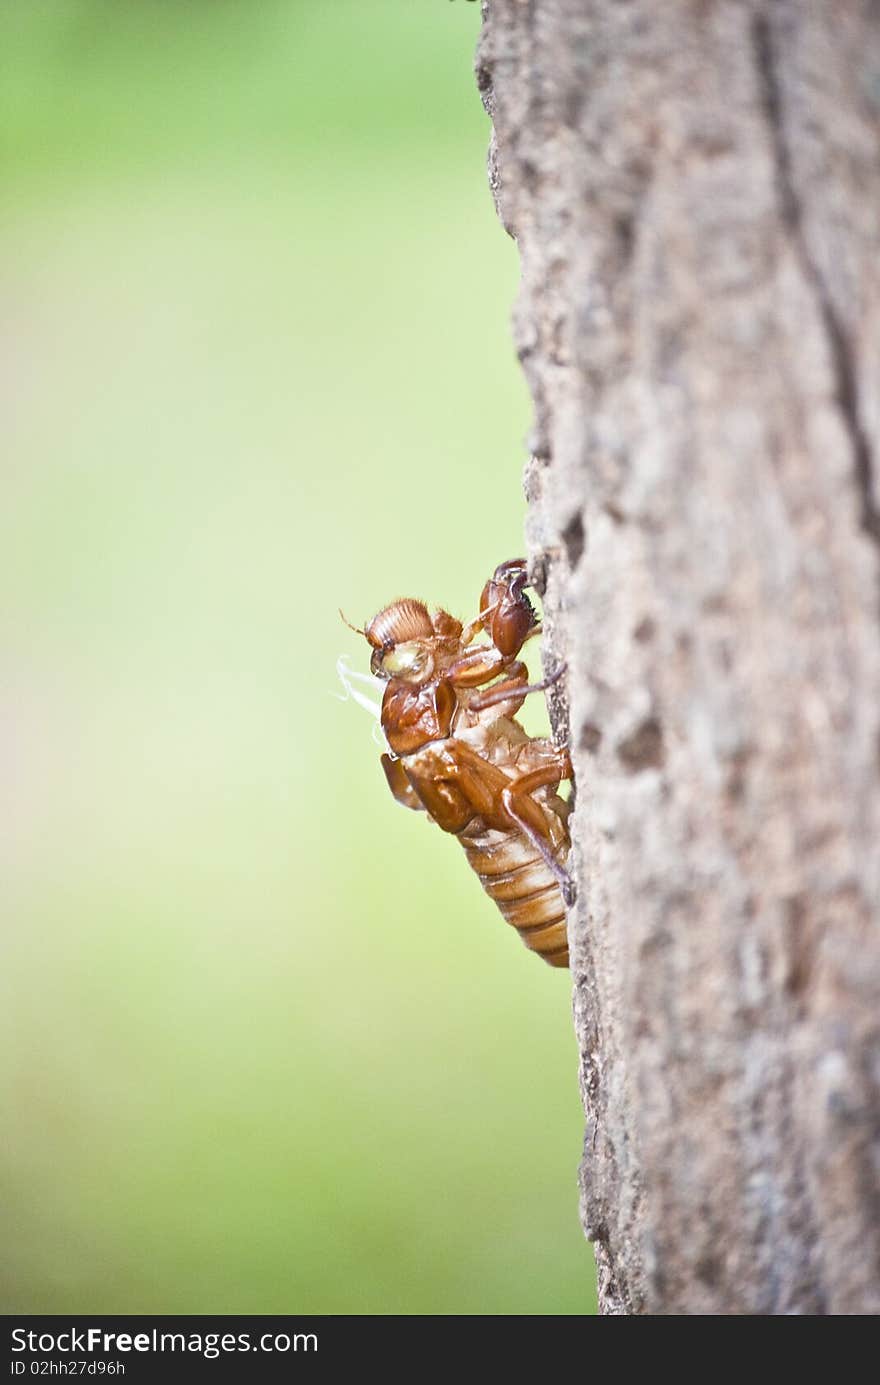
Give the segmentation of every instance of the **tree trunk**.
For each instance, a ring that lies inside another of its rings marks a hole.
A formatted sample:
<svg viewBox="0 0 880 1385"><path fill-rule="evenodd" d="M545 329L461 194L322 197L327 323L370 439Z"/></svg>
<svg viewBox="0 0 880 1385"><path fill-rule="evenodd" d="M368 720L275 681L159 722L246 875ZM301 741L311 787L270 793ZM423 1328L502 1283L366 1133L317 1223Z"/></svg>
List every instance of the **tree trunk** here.
<svg viewBox="0 0 880 1385"><path fill-rule="evenodd" d="M514 330L536 407L527 483L531 564L545 601L548 665L568 661L568 702L555 698L556 729L569 738L578 788L573 833L578 899L572 914L575 1011L587 1121L582 1176L584 1228L596 1247L603 1312L874 1313L880 1311L880 178L880 4L865 0L487 0L477 76L495 126L490 171L501 219L519 243L523 277Z"/></svg>

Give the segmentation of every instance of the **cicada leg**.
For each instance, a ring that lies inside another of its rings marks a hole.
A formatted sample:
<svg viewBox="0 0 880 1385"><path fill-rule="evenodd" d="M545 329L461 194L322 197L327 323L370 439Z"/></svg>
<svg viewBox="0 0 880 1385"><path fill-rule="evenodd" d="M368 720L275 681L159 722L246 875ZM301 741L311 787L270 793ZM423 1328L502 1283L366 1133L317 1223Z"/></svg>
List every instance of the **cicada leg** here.
<svg viewBox="0 0 880 1385"><path fill-rule="evenodd" d="M407 808L418 811L425 811L425 807L414 790L407 776L401 759L392 757L386 753L381 756L381 763L391 792L396 801Z"/></svg>
<svg viewBox="0 0 880 1385"><path fill-rule="evenodd" d="M527 807L535 806L533 796L537 789L556 784L562 779L571 777L573 771L567 751L559 751L550 764L527 773L505 787L501 795L502 804L506 812L540 854L559 884L566 904L570 907L574 900L574 883L571 876L558 859L551 842L547 841L547 836L537 831Z"/></svg>
<svg viewBox="0 0 880 1385"><path fill-rule="evenodd" d="M481 645L463 655L450 665L445 674L445 679L457 688L472 688L488 682L507 669L513 667L510 660L506 658L492 645L485 646Z"/></svg>
<svg viewBox="0 0 880 1385"><path fill-rule="evenodd" d="M474 810L491 825L504 826L512 825L521 830L545 861L569 900L572 894L572 880L558 860L554 849L556 845L544 810L533 796L537 789L555 784L572 774L570 759L565 750L554 750L550 762L520 776L512 781L492 764L461 741L453 741L449 749L444 776L455 782Z"/></svg>
<svg viewBox="0 0 880 1385"><path fill-rule="evenodd" d="M514 697L522 701L530 694L545 691L556 683L565 673L567 665L563 663L554 673L536 684L522 684L521 675L515 675L505 679L487 690L472 697L469 702L469 709L478 712ZM516 665L512 667L520 668L525 672L525 665Z"/></svg>

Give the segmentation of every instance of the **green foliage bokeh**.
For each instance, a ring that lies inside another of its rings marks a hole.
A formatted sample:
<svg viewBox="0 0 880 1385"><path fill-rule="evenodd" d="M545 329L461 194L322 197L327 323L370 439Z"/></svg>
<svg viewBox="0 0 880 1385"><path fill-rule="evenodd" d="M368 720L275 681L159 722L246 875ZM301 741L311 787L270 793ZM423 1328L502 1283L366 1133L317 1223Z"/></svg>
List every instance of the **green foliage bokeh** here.
<svg viewBox="0 0 880 1385"><path fill-rule="evenodd" d="M340 623L337 607L358 623L396 595L414 594L468 617L491 567L522 549L521 462L530 409L508 334L518 258L495 220L484 172L488 129L471 74L478 5L405 0L29 0L0 10L2 215L0 238L6 502L0 514L3 793L2 1139L2 1312L580 1313L593 1310L591 1257L578 1229L576 1179L582 1129L567 979L528 954L482 893L457 844L390 800L365 712L334 697L338 654L364 668L364 645Z"/></svg>

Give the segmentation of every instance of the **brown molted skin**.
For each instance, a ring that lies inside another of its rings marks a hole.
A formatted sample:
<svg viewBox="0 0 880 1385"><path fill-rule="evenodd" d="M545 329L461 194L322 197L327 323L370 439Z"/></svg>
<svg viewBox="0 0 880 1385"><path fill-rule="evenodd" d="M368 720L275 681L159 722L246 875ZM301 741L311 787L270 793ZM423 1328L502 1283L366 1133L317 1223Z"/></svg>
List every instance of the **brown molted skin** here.
<svg viewBox="0 0 880 1385"><path fill-rule="evenodd" d="M466 627L442 610L430 615L422 602L403 598L377 614L363 631L372 646L387 655L403 642L420 645L426 657L424 675L388 676L381 712L382 726L392 753L381 757L391 792L402 805L426 812L443 830L457 835L484 888L527 945L555 968L569 965L563 885L569 884L565 864L570 846L567 803L556 794L560 780L571 776L569 757L548 739L530 737L514 718L530 690L527 670L517 657L526 639L539 630L534 610L522 591L526 583L526 561L519 559L500 565L483 590L479 616ZM487 634L491 643L470 644L478 634Z"/></svg>

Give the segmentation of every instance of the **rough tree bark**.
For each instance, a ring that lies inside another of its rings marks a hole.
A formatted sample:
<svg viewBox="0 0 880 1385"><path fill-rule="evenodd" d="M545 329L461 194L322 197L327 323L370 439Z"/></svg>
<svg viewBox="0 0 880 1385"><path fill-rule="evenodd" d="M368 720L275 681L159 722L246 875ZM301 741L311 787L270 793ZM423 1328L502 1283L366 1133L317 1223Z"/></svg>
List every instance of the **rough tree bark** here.
<svg viewBox="0 0 880 1385"><path fill-rule="evenodd" d="M523 277L514 330L535 403L528 484L532 567L545 591L548 664L567 660L569 703L554 710L571 743L578 792L573 832L579 895L572 917L575 1005L587 1123L582 1176L584 1229L595 1242L604 1312L880 1312L880 31L878 0L488 0L476 66L494 128L490 173L501 219L519 244Z"/></svg>

